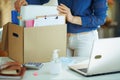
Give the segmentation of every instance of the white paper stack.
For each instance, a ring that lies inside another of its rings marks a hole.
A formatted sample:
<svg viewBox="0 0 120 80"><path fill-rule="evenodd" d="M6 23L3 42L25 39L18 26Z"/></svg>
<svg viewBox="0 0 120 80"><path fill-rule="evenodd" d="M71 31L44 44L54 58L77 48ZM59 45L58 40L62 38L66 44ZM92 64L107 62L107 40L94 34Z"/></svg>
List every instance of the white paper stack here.
<svg viewBox="0 0 120 80"><path fill-rule="evenodd" d="M24 26L24 21L27 20L35 19L37 15L38 16L42 16L53 15L58 15L59 11L58 13L57 6L51 6L37 5L28 5L26 6L22 6L21 9L20 15L22 18L22 20L20 20L20 26Z"/></svg>
<svg viewBox="0 0 120 80"><path fill-rule="evenodd" d="M56 16L51 16L41 17L34 20L34 26L36 27L40 26L39 27L43 26L42 27L44 26L53 25L58 25L65 24L65 16L63 15L58 15L60 16L54 15Z"/></svg>

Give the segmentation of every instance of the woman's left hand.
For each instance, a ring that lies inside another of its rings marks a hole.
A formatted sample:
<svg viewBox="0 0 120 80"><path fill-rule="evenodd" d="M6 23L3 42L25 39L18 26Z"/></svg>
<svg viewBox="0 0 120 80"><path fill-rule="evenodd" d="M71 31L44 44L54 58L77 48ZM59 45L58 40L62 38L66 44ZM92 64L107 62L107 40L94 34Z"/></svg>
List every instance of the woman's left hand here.
<svg viewBox="0 0 120 80"><path fill-rule="evenodd" d="M73 19L73 16L70 9L66 6L64 4L60 4L57 8L58 11L62 14L66 14L66 17L67 21L72 23Z"/></svg>

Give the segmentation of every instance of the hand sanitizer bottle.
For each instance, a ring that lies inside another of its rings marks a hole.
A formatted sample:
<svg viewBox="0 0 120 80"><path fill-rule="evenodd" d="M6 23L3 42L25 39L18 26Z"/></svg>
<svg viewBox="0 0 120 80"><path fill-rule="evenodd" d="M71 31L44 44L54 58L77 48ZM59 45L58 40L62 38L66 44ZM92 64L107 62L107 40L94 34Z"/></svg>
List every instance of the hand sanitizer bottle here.
<svg viewBox="0 0 120 80"><path fill-rule="evenodd" d="M53 74L59 74L61 71L61 63L59 59L58 52L60 50L56 49L53 51L52 61L50 63L50 73Z"/></svg>

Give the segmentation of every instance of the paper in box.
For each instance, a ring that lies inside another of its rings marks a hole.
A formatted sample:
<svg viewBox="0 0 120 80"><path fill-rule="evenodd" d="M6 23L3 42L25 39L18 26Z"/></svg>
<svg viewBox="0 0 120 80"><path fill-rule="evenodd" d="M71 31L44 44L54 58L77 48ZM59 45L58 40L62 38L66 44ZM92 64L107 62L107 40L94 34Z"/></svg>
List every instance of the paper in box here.
<svg viewBox="0 0 120 80"><path fill-rule="evenodd" d="M49 6L45 5L47 6L43 5L28 5L26 6L21 6L21 10L20 15L22 18L20 21L20 26L25 26L24 21L28 20L32 20L36 18L38 16L43 16L54 15L58 15L59 13L57 9L57 6Z"/></svg>
<svg viewBox="0 0 120 80"><path fill-rule="evenodd" d="M49 26L39 27L26 28L22 27L19 26L11 23L9 23L7 24L8 28L8 39L9 37L8 41L9 45L8 44L9 57L13 59L22 63L31 62L45 62L50 61L52 57L52 53L54 49L60 49L59 55L62 56L66 56L66 24L60 25Z"/></svg>

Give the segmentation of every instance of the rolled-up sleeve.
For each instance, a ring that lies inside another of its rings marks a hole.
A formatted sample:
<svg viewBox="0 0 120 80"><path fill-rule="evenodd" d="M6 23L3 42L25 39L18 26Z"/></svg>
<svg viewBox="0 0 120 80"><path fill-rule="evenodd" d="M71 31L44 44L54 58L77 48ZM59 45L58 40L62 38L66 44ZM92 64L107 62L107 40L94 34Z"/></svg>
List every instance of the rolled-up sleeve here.
<svg viewBox="0 0 120 80"><path fill-rule="evenodd" d="M85 27L98 27L99 25L103 25L105 21L107 15L107 11L108 7L107 4L107 0L93 0L93 1L92 5L93 3L92 11L93 9L93 14L92 14L88 16L81 17L82 22L82 26Z"/></svg>

